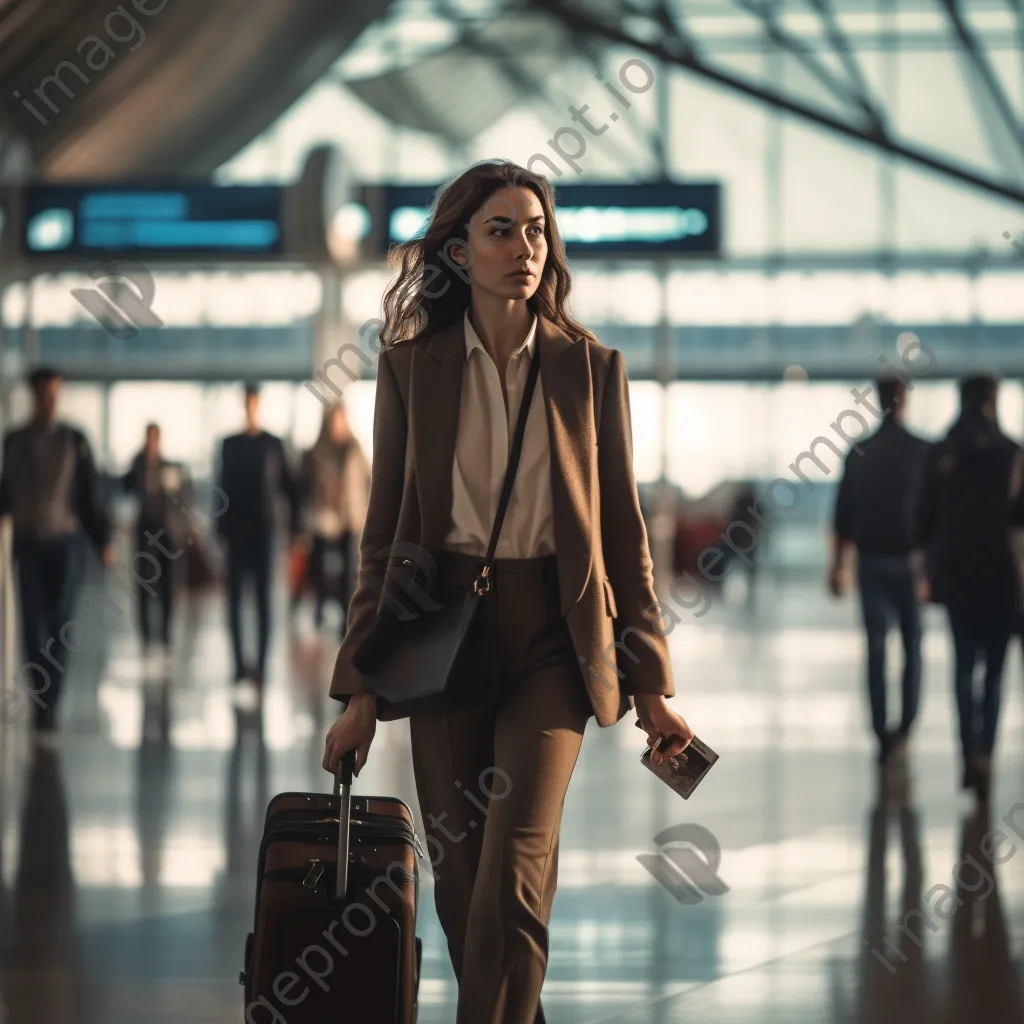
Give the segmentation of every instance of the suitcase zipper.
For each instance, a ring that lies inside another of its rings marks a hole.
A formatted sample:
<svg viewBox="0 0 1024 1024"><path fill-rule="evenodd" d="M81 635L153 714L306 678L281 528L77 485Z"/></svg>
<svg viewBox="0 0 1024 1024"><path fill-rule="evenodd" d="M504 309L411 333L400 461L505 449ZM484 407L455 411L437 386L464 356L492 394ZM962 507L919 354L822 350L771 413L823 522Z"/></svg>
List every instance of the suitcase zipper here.
<svg viewBox="0 0 1024 1024"><path fill-rule="evenodd" d="M268 871L262 876L261 883L267 881L274 882L297 881L301 882L302 886L315 891L321 882L327 869L334 861L311 859L308 864L293 867L272 869ZM410 873L405 873L398 876L398 880L405 884L413 884L416 878ZM371 872L367 871L367 878Z"/></svg>
<svg viewBox="0 0 1024 1024"><path fill-rule="evenodd" d="M399 831L410 839L418 856L422 860L429 860L417 832L406 822L389 815L377 814L366 811L362 818L351 818L351 824L374 828L393 829ZM326 823L333 824L337 823L338 819L329 815L316 819L311 820L307 817L308 811L300 810L282 813L278 824L288 823L290 815L302 815L301 821L305 824Z"/></svg>
<svg viewBox="0 0 1024 1024"><path fill-rule="evenodd" d="M304 887L315 890L326 869L325 865L318 859L313 859L309 870L302 883Z"/></svg>
<svg viewBox="0 0 1024 1024"><path fill-rule="evenodd" d="M327 844L337 841L337 828L336 823L334 828L330 830L311 828L292 827L274 832L267 837L263 845L264 851L271 843L285 841L320 843ZM363 828L356 826L352 830L353 842L362 845L407 845L418 853L415 834Z"/></svg>
<svg viewBox="0 0 1024 1024"><path fill-rule="evenodd" d="M416 835L412 826L406 821L387 815L364 812L363 816L350 818L350 824L364 826L368 828L389 829L411 837ZM279 813L270 829L271 834L275 828L297 823L306 825L325 824L336 825L339 819L337 815L325 811L321 817L310 817L306 811L298 810Z"/></svg>
<svg viewBox="0 0 1024 1024"><path fill-rule="evenodd" d="M296 879L301 880L309 875L309 868L278 869L265 873L263 867L267 847L273 842L286 841L319 843L330 845L336 841L337 818L306 822L283 823L264 836L258 861L259 869L256 901L258 906L260 888L264 879L277 880ZM418 847L422 850L418 837L412 829L402 823L369 823L359 819L350 821L353 828L353 839L357 842L382 845L409 845L416 851ZM315 828L327 824L334 826L330 831ZM418 896L418 876L414 870L413 877ZM350 862L355 862L355 850L350 855Z"/></svg>
<svg viewBox="0 0 1024 1024"><path fill-rule="evenodd" d="M355 833L354 838L375 839L380 843L397 842L410 844L421 859L426 859L424 849L417 833L406 823L382 816L384 820L368 820L364 818L352 818L349 825ZM328 825L332 830L338 826L338 817L324 817L322 818L279 821L264 837L264 845L284 834L299 832Z"/></svg>

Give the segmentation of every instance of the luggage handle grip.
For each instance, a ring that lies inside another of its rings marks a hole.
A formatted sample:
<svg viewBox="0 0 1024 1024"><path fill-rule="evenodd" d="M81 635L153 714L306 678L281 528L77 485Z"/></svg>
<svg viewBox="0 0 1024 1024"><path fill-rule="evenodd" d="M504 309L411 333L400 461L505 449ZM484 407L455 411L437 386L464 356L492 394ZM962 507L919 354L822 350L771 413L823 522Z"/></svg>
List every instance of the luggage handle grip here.
<svg viewBox="0 0 1024 1024"><path fill-rule="evenodd" d="M356 753L355 748L345 753L340 760L335 773L334 793L340 797L337 866L335 889L335 896L338 901L344 900L347 892L349 852L349 830L351 815L351 789Z"/></svg>
<svg viewBox="0 0 1024 1024"><path fill-rule="evenodd" d="M342 786L350 787L353 781L356 752L354 748L342 756L335 770L333 795L340 795Z"/></svg>

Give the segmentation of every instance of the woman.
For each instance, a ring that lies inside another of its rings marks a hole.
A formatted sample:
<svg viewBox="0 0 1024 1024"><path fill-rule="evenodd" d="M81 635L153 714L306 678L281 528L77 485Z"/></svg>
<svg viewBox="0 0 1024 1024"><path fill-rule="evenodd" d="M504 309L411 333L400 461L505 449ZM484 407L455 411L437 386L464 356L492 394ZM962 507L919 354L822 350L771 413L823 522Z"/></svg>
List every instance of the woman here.
<svg viewBox="0 0 1024 1024"><path fill-rule="evenodd" d="M300 498L305 518L305 530L312 539L309 555L309 577L315 594L315 622L318 629L322 624L324 604L329 592L339 600L343 613L347 612L349 595L349 564L352 540L361 533L365 519L370 479L370 467L359 443L351 432L344 406L339 401L325 410L321 431L315 444L303 457L300 470ZM342 638L347 623L342 623Z"/></svg>
<svg viewBox="0 0 1024 1024"><path fill-rule="evenodd" d="M187 531L186 510L190 502L189 482L182 466L164 459L161 450L161 431L158 424L150 423L146 425L145 443L120 481L125 492L137 495L140 501L135 533L134 551L149 556L142 559L156 570L151 579L140 579L138 608L141 637L144 648L149 651L152 638L150 619L151 605L158 605L160 613L159 641L162 646L161 656L167 659L170 651L175 575L175 562L184 549L184 536Z"/></svg>
<svg viewBox="0 0 1024 1024"><path fill-rule="evenodd" d="M436 555L441 583L472 581L483 563L508 458L509 441L531 360L540 355L540 373L529 413L519 468L491 574L492 587L478 620L477 700L472 706L410 717L415 780L436 874L435 900L459 986L458 1023L530 1024L544 1019L539 1001L546 965L562 806L589 716L607 728L635 709L652 745L671 737L658 762L684 750L694 733L665 700L674 695L670 662L652 582L652 564L632 470L632 441L626 374L620 353L604 347L567 313L570 279L548 181L507 161L475 164L438 195L425 235L398 247L401 271L385 297L376 396L372 482L349 630L338 655L330 694L349 703L327 735L324 768L332 771L346 751L357 750L356 771L365 765L377 720L390 718L352 664L352 655L371 628L384 578L394 580L386 552L418 549Z"/></svg>

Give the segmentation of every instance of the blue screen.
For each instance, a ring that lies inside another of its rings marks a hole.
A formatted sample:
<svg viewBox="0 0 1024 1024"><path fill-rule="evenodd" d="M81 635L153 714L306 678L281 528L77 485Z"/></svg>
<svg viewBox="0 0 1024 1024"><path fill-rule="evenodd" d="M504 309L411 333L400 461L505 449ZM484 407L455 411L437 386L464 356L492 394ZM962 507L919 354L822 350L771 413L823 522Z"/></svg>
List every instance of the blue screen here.
<svg viewBox="0 0 1024 1024"><path fill-rule="evenodd" d="M720 255L721 243L721 189L718 183L679 184L665 181L640 184L602 184L556 185L556 219L568 256L594 255L603 258L665 254ZM425 224L436 188L428 186L385 186L386 242L401 242L417 236Z"/></svg>
<svg viewBox="0 0 1024 1024"><path fill-rule="evenodd" d="M233 186L221 188L205 184L177 184L171 187L87 186L35 186L28 190L24 246L30 254L100 255L237 256L282 253L283 247L280 211L282 190L276 186Z"/></svg>

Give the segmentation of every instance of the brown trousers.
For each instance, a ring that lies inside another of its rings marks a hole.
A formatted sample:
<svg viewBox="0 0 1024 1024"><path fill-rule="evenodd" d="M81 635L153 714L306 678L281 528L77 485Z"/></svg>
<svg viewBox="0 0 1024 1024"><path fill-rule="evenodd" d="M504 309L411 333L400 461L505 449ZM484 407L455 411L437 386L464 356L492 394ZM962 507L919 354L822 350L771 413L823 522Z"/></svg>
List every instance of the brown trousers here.
<svg viewBox="0 0 1024 1024"><path fill-rule="evenodd" d="M560 604L555 555L526 559L496 559L491 571L492 588L476 621L480 653L468 677L480 686L477 703L449 711L413 715L410 720L414 774L435 880L435 903L459 986L457 1024L545 1024L540 996L548 959L548 927L556 885L559 833L566 790L579 754L587 721L593 713ZM438 568L442 584L468 584L476 575L484 559L443 551Z"/></svg>

